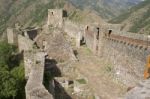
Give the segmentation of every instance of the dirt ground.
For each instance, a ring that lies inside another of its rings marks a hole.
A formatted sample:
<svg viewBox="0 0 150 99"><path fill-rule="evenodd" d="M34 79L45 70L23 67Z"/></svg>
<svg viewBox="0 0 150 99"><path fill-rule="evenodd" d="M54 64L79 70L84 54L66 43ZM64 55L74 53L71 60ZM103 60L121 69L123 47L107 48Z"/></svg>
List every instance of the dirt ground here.
<svg viewBox="0 0 150 99"><path fill-rule="evenodd" d="M85 46L83 46L79 49L77 49L77 57L79 61L74 64L78 71L79 72L87 78L88 82L88 84L90 88L93 92L94 93L102 99L123 99L124 94L125 95L127 88L126 86L116 79L113 73L113 66L111 64L107 63L105 63L103 59L101 59L98 57L93 55L91 51Z"/></svg>

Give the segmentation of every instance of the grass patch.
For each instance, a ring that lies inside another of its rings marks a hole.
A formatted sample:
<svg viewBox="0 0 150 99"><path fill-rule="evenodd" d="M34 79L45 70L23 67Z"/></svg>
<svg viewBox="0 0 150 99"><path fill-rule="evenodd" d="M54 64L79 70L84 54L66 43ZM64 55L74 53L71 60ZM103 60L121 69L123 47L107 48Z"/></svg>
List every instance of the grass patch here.
<svg viewBox="0 0 150 99"><path fill-rule="evenodd" d="M92 52L89 48L85 46L84 49L86 51L84 51L87 55L92 54Z"/></svg>
<svg viewBox="0 0 150 99"><path fill-rule="evenodd" d="M86 80L84 79L77 79L76 81L80 83L81 84L87 84Z"/></svg>
<svg viewBox="0 0 150 99"><path fill-rule="evenodd" d="M112 73L113 69L114 69L113 65L109 64L106 64L103 68L104 72L107 73Z"/></svg>
<svg viewBox="0 0 150 99"><path fill-rule="evenodd" d="M83 16L81 12L82 11L76 10L72 12L71 12L68 17L69 17L70 20L80 23L82 22L84 17Z"/></svg>

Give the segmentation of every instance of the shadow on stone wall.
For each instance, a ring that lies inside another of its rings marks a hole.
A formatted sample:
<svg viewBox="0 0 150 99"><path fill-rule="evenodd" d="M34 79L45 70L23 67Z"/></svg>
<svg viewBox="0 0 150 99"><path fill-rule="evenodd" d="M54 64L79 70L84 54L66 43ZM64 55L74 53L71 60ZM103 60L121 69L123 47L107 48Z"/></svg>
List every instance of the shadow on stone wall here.
<svg viewBox="0 0 150 99"><path fill-rule="evenodd" d="M16 54L12 55L11 55L10 59L9 57L8 65L10 69L14 68L20 65L22 61L20 60L23 60L23 52L19 53Z"/></svg>
<svg viewBox="0 0 150 99"><path fill-rule="evenodd" d="M61 71L58 67L57 65L57 61L54 59L46 59L45 62L45 73L49 73L48 76L50 78L45 77L44 79L48 80L49 85L48 86L49 89L48 89L51 94L53 95L54 99L72 99L70 95L69 97L69 95L66 91L58 81L54 80L56 76L57 77L62 77L62 75ZM47 87L46 85L45 87Z"/></svg>
<svg viewBox="0 0 150 99"><path fill-rule="evenodd" d="M45 62L45 67L46 71L50 71L50 75L51 73L52 78L57 77L61 77L62 75L60 70L57 66L57 61L54 59L46 59Z"/></svg>
<svg viewBox="0 0 150 99"><path fill-rule="evenodd" d="M55 86L55 90L54 88L55 92L55 99L72 99L71 96L69 96L67 92L65 90L61 85L60 83L55 80L54 79Z"/></svg>

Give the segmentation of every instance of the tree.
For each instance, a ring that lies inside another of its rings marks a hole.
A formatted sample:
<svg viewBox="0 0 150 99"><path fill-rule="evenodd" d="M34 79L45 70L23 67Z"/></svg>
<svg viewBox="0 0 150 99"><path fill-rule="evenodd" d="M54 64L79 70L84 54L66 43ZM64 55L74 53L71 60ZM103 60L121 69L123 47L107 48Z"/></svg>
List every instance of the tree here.
<svg viewBox="0 0 150 99"><path fill-rule="evenodd" d="M23 99L25 96L24 91L25 93L24 89L25 85L24 70L24 66L20 63L22 63L20 59L19 60L17 56L16 58L17 48L13 45L11 45L5 42L0 42L0 99ZM19 65L18 63L19 61Z"/></svg>

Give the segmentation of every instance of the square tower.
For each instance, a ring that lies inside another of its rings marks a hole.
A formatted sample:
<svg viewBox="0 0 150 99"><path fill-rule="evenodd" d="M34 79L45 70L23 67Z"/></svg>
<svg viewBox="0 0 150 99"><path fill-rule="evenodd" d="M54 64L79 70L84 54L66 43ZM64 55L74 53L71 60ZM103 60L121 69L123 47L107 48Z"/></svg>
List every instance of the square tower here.
<svg viewBox="0 0 150 99"><path fill-rule="evenodd" d="M18 38L17 31L14 30L16 29L11 28L7 28L7 39L9 44L13 44L17 45L18 43L18 39L17 41Z"/></svg>
<svg viewBox="0 0 150 99"><path fill-rule="evenodd" d="M62 28L63 24L63 10L61 9L48 9L48 20L47 25L53 27Z"/></svg>

